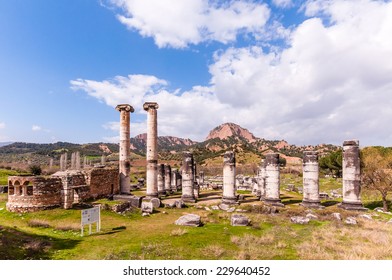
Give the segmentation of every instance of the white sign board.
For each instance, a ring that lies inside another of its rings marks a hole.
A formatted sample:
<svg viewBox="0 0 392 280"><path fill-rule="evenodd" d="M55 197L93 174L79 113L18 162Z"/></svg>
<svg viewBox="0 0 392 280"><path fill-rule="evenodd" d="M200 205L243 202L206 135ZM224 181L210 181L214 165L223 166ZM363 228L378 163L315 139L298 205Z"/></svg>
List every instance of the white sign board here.
<svg viewBox="0 0 392 280"><path fill-rule="evenodd" d="M83 237L83 233L84 227L85 225L89 225L89 234L91 234L91 224L96 223L97 228L97 232L100 231L100 206L92 208L81 210L81 233Z"/></svg>

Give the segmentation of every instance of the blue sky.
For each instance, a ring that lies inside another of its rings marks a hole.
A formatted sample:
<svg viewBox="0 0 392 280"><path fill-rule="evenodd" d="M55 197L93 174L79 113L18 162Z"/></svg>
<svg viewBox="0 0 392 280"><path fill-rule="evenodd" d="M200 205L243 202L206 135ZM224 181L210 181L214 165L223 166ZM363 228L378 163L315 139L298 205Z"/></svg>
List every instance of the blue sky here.
<svg viewBox="0 0 392 280"><path fill-rule="evenodd" d="M60 141L81 143L96 142L117 142L119 113L114 108L117 103L128 103L136 108L131 117L131 137L146 131L146 117L141 105L146 101L157 101L160 106L158 113L159 135L170 135L202 141L211 129L224 122L233 122L247 128L257 136L269 139L285 139L290 143L300 145L326 143L340 144L347 139L359 139L361 145L391 145L392 135L389 125L392 115L391 97L392 89L392 1L348 0L281 0L259 1L155 0L88 0L0 1L0 142L17 141L46 143Z"/></svg>

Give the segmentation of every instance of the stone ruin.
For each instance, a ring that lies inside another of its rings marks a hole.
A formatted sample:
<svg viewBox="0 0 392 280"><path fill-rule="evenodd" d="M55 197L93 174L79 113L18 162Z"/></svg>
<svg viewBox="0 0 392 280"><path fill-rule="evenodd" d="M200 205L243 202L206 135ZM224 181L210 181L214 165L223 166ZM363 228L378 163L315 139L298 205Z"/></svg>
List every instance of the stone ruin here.
<svg viewBox="0 0 392 280"><path fill-rule="evenodd" d="M49 177L39 176L10 176L8 179L8 201L6 205L7 210L13 212L31 212L61 207L65 209L71 208L74 203L79 203L86 200L99 198L118 193L119 189L119 182L118 169L100 168L91 168L93 169L83 171L73 170L59 171Z"/></svg>
<svg viewBox="0 0 392 280"><path fill-rule="evenodd" d="M146 197L136 197L131 194L130 175L130 113L134 111L133 107L128 104L121 104L115 107L120 113L120 140L119 169L94 168L90 170L80 170L80 153L73 153L71 157L71 170L67 170L67 153L60 156L60 171L49 177L35 177L13 176L9 177L7 210L15 212L27 212L58 207L71 208L73 204L88 199L116 195L119 200L136 201L136 206L141 207L147 205L151 212L150 208L162 206L159 198L181 190L181 201L194 203L199 197L200 189L215 188L222 189L222 205L226 207L234 204L238 204L240 200L236 192L238 188L249 190L259 199L272 206L284 207L280 198L280 170L278 153L270 153L262 160L256 177L236 176L235 152L229 151L224 154L223 165L223 176L207 179L202 171L197 175L196 165L192 153L186 151L183 155L183 162L180 170L173 169L167 164L158 164L157 139L157 114L158 104L154 102L147 102L142 106L147 113L147 146L146 157L147 163L146 180L141 181L134 187L140 189L146 182ZM343 142L343 201L339 207L349 210L365 210L360 200L360 166L358 141L352 140ZM320 201L318 156L317 152L305 151L303 162L303 197L302 206L312 208L322 208ZM88 163L84 158L84 167ZM105 159L101 158L103 164Z"/></svg>

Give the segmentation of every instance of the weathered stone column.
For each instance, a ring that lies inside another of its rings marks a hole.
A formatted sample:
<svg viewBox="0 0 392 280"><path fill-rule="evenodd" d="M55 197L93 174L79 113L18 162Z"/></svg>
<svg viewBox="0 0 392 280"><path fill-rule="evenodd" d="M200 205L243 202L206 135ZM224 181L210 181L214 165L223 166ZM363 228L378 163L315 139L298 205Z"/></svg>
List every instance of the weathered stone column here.
<svg viewBox="0 0 392 280"><path fill-rule="evenodd" d="M146 157L147 161L146 184L146 194L148 198L158 197L158 183L157 164L158 160L157 141L157 110L159 107L156 102L147 102L143 104L143 108L147 113L147 146Z"/></svg>
<svg viewBox="0 0 392 280"><path fill-rule="evenodd" d="M238 204L238 198L236 194L235 178L236 174L235 169L235 156L234 152L230 151L229 151L224 154L224 157L223 162L224 160L223 169L223 189L222 204Z"/></svg>
<svg viewBox="0 0 392 280"><path fill-rule="evenodd" d="M164 164L159 164L158 167L158 177L157 175L158 181L158 194L162 196L166 195L165 184L165 171Z"/></svg>
<svg viewBox="0 0 392 280"><path fill-rule="evenodd" d="M120 111L120 140L119 147L120 145L119 156L119 163L120 185L120 193L124 193L126 194L130 193L130 157L130 113L134 113L134 108L128 104L121 104L116 106L116 110Z"/></svg>
<svg viewBox="0 0 392 280"><path fill-rule="evenodd" d="M342 162L343 188L343 200L339 207L348 210L368 210L363 207L360 196L361 187L360 184L360 159L359 142L360 141L356 140L343 141L343 158Z"/></svg>
<svg viewBox="0 0 392 280"><path fill-rule="evenodd" d="M171 192L173 193L177 191L177 176L178 170L176 169L172 169L171 176Z"/></svg>
<svg viewBox="0 0 392 280"><path fill-rule="evenodd" d="M279 153L271 153L266 155L265 162L265 202L274 206L285 207L281 202L280 197L280 178L279 157Z"/></svg>
<svg viewBox="0 0 392 280"><path fill-rule="evenodd" d="M182 190L182 176L180 172L180 171L177 170L176 173L176 188L177 192L178 190Z"/></svg>
<svg viewBox="0 0 392 280"><path fill-rule="evenodd" d="M169 164L165 164L164 167L165 177L165 188L166 194L170 194L172 192L171 187L171 166Z"/></svg>
<svg viewBox="0 0 392 280"><path fill-rule="evenodd" d="M257 184L258 182L258 190L256 195L261 199L259 200L264 200L265 198L265 179L266 175L265 168L265 160L263 159L262 158L261 163L259 169Z"/></svg>
<svg viewBox="0 0 392 280"><path fill-rule="evenodd" d="M319 192L319 170L318 157L318 153L314 151L305 151L303 158L303 200L301 204L306 207L313 208L322 208L320 201Z"/></svg>
<svg viewBox="0 0 392 280"><path fill-rule="evenodd" d="M194 184L193 163L193 155L189 152L184 152L183 158L182 173L182 200L186 202L195 202L194 190Z"/></svg>

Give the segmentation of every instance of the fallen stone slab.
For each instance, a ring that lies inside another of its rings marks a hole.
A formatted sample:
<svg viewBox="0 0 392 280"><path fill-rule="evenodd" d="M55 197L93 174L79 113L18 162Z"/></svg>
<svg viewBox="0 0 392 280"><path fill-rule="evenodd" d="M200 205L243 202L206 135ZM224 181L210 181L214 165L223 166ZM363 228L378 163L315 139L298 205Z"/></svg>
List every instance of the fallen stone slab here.
<svg viewBox="0 0 392 280"><path fill-rule="evenodd" d="M373 220L373 217L371 215L367 214L361 214L363 215L359 215L359 217L365 219L369 220Z"/></svg>
<svg viewBox="0 0 392 280"><path fill-rule="evenodd" d="M345 219L345 223L351 225L357 225L357 220L353 217L348 217Z"/></svg>
<svg viewBox="0 0 392 280"><path fill-rule="evenodd" d="M193 214L182 215L179 219L178 218L175 222L176 225L188 226L192 226L196 227L201 226L201 219L199 215Z"/></svg>
<svg viewBox="0 0 392 280"><path fill-rule="evenodd" d="M309 213L306 215L306 219L307 218L310 220L316 220L319 218L317 216L311 213Z"/></svg>
<svg viewBox="0 0 392 280"><path fill-rule="evenodd" d="M292 223L299 224L308 224L310 220L309 218L300 216L294 216L290 218L290 220Z"/></svg>
<svg viewBox="0 0 392 280"><path fill-rule="evenodd" d="M231 217L231 225L234 226L248 226L250 222L247 216L237 214L233 214Z"/></svg>

